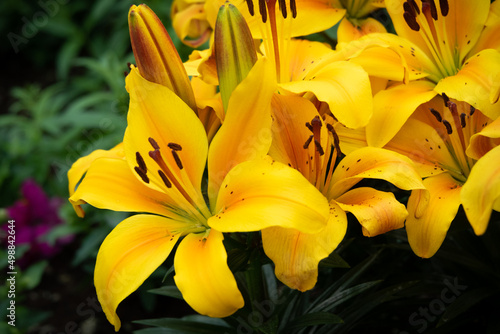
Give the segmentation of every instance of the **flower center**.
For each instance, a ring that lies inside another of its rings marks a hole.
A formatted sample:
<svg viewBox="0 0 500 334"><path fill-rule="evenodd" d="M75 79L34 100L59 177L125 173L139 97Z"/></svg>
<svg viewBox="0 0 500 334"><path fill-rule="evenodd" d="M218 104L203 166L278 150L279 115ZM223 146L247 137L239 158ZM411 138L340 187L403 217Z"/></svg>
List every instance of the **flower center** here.
<svg viewBox="0 0 500 334"><path fill-rule="evenodd" d="M403 16L408 26L414 31L419 32L440 72L440 79L446 77L455 75L458 71L460 67L460 56L454 40L447 35L446 18L449 12L449 5L447 0L439 0L439 10L434 0L421 0L421 9L416 0L407 0L403 5L404 12Z"/></svg>
<svg viewBox="0 0 500 334"><path fill-rule="evenodd" d="M148 140L153 149L148 154L151 159L156 163L156 166L148 168L144 159L140 153L136 151L136 159L137 165L133 168L145 184L153 183L171 197L176 202L177 208L171 207L172 211L178 215L186 218L189 216L202 223L205 227L207 219L211 215L207 206L202 197L192 184L185 170L179 154L182 150L182 145L175 143L167 143L172 158L169 162L162 154L162 151L158 144L153 138L149 137Z"/></svg>
<svg viewBox="0 0 500 334"><path fill-rule="evenodd" d="M443 140L449 152L460 168L461 170L440 164L442 168L448 170L455 179L463 183L467 180L468 176L475 161L466 154L466 150L469 145L470 139L474 134L478 132L491 121L480 112L476 112L475 108L464 102L452 102L444 93L442 94L445 104L445 108L442 113L432 108L429 109L435 120L433 125L437 133Z"/></svg>
<svg viewBox="0 0 500 334"><path fill-rule="evenodd" d="M319 116L315 116L311 121L305 124L312 134L311 134L302 147L307 150L313 141L315 144L314 155L310 155L309 160L305 162L309 167L309 181L314 185L326 196L329 190L331 179L336 162L341 154L339 147L339 138L331 123L326 123L327 132L326 135L326 141L324 147L322 145L322 137L321 139L323 123ZM322 135L325 135L324 130Z"/></svg>

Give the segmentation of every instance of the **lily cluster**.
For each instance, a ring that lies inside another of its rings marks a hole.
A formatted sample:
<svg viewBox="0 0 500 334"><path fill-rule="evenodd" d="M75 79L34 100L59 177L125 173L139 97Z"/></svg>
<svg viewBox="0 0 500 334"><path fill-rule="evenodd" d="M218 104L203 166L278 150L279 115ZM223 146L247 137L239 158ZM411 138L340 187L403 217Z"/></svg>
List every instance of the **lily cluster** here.
<svg viewBox="0 0 500 334"><path fill-rule="evenodd" d="M123 142L109 150L98 150L76 161L68 173L70 200L79 216L84 217L82 205L87 203L97 208L136 213L118 224L100 246L95 271L95 282L98 298L109 321L119 330L118 305L150 276L174 251L175 282L187 303L200 314L225 318L244 306L245 301L228 263L224 239L237 237L242 233L259 232L262 248L274 265L276 277L290 288L305 291L314 288L318 275L318 263L332 253L346 236L348 212L356 218L367 238L405 227L412 250L420 257L430 258L438 251L461 204L477 236L485 232L492 210L500 211L500 41L500 2L457 0L316 1L296 0L221 0L191 1L175 0L172 13L175 30L188 45L198 46L209 40L209 49L193 51L188 61L183 64L162 22L147 5L133 6L129 12L129 29L136 65L131 65L124 84L131 98ZM338 23L338 43L334 46L297 38L330 29ZM370 14L385 6L397 33L392 34ZM385 182L411 194L405 202L375 186ZM367 179L380 181L359 183Z"/></svg>

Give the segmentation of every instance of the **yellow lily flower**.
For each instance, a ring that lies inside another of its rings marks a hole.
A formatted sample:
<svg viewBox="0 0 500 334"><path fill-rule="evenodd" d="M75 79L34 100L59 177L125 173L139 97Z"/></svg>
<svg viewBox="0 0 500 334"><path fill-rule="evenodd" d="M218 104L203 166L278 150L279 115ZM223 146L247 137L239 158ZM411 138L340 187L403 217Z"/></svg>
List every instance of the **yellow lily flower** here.
<svg viewBox="0 0 500 334"><path fill-rule="evenodd" d="M253 231L277 225L311 233L319 231L326 223L328 216L328 202L296 170L266 157L270 144L270 102L275 86L269 71L269 62L263 58L257 62L246 78L233 92L225 121L209 147L206 133L201 122L187 104L166 87L144 79L134 66L126 79L126 87L130 95L128 122L122 149L125 156L106 154L92 161L84 179L69 200L75 207L87 203L95 207L119 211L147 213L135 215L122 221L105 239L98 253L94 281L99 301L108 319L118 331L120 323L116 310L119 303L139 287L142 283L168 256L177 242L182 238L174 258L175 281L184 298L197 312L214 317L227 317L243 306L244 302L235 280L227 265L222 232ZM208 196L210 204L205 203L201 183L208 156L209 183Z"/></svg>
<svg viewBox="0 0 500 334"><path fill-rule="evenodd" d="M334 51L322 43L299 40L293 40L292 37L316 32L331 27L344 16L345 10L331 7L329 1L262 1L254 8L253 3L240 0L233 2L248 23L253 39L263 39L261 53L274 61L274 69L281 94L300 94L311 98L315 97L326 103L339 121L353 128L364 126L368 123L372 113L372 96L370 79L361 66L344 60L329 62L325 61ZM203 52L196 52L186 66L190 75L201 75L206 82L216 83L214 66L210 49ZM218 10L225 1L217 0L210 0L205 3L209 21L214 26Z"/></svg>
<svg viewBox="0 0 500 334"><path fill-rule="evenodd" d="M194 48L198 47L208 41L212 33L212 29L207 21L204 7L205 1L203 0L174 0L171 9L171 13L172 25L177 35L182 42L187 45Z"/></svg>
<svg viewBox="0 0 500 334"><path fill-rule="evenodd" d="M500 197L500 169L498 163L500 156L500 118L494 121L468 104L454 100L444 100L439 96L429 102L421 105L407 121L400 131L385 147L408 156L414 161L421 175L428 194L413 192L408 201L409 216L406 222L406 228L410 245L416 255L426 258L433 256L440 247L445 238L450 225L455 217L461 204L475 233L480 236L486 230L492 210L500 211L497 201ZM426 210L421 209L427 205Z"/></svg>
<svg viewBox="0 0 500 334"><path fill-rule="evenodd" d="M384 25L372 17L367 17L375 10L385 7L384 0L370 0L366 1L354 0L334 0L332 6L336 8L343 8L347 10L345 16L341 21L337 30L337 39L338 43L344 43L352 41L370 33L376 33L374 32L382 33L386 32Z"/></svg>
<svg viewBox="0 0 500 334"><path fill-rule="evenodd" d="M340 152L338 150L338 138L332 126L333 119L327 117L323 120L313 104L307 99L296 96L287 96L274 94L272 102L273 110L273 142L269 154L275 159L296 169L318 189L331 206L327 226L317 233L305 233L294 228L270 227L262 230L263 248L275 264L276 277L292 288L304 291L314 288L317 278L319 261L327 257L335 249L345 236L347 225L346 212L350 212L358 218L365 236L375 236L394 229L402 228L407 215L406 207L397 201L393 194L366 187L352 188L360 181L366 178L386 180L404 190L424 189L420 177L407 157L384 149L368 147L353 152L337 163Z"/></svg>
<svg viewBox="0 0 500 334"><path fill-rule="evenodd" d="M383 147L399 130L418 105L429 101L437 94L444 93L451 98L468 103L493 119L500 115L500 106L498 102L500 75L500 42L494 37L500 34L500 25L492 19L488 20L490 5L494 9L489 0L472 1L462 0L450 1L386 0L386 6L398 35L386 34L371 34L357 41L344 45L341 51L346 57L363 66L368 73L391 80L404 81L405 85L393 85L375 96L373 116L366 130L368 143L373 146Z"/></svg>

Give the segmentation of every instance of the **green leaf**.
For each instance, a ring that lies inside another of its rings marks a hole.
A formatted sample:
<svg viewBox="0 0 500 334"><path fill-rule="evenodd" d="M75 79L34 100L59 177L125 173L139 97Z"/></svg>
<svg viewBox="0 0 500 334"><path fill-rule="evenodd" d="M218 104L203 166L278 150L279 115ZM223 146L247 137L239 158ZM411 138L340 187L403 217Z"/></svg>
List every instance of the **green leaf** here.
<svg viewBox="0 0 500 334"><path fill-rule="evenodd" d="M148 292L160 295L171 297L182 300L183 298L181 293L177 286L173 285L171 286L164 286L159 288L148 290Z"/></svg>
<svg viewBox="0 0 500 334"><path fill-rule="evenodd" d="M332 252L328 257L320 261L319 265L320 267L339 268L350 268L350 266L338 253L334 252Z"/></svg>
<svg viewBox="0 0 500 334"><path fill-rule="evenodd" d="M160 327L162 328L150 328L133 332L139 334L169 333L186 334L213 334L234 333L233 329L226 325L216 325L207 323L173 318L161 318L157 319L153 319L134 321L134 323L145 325Z"/></svg>
<svg viewBox="0 0 500 334"><path fill-rule="evenodd" d="M44 260L32 265L22 272L18 273L20 278L20 286L26 289L32 289L36 287L40 282L42 278L44 271L48 264L48 261Z"/></svg>
<svg viewBox="0 0 500 334"><path fill-rule="evenodd" d="M328 324L336 324L343 323L343 320L338 316L334 314L327 312L316 312L314 313L309 313L299 317L291 322L287 327L288 331L295 329L306 328L304 327L312 326Z"/></svg>

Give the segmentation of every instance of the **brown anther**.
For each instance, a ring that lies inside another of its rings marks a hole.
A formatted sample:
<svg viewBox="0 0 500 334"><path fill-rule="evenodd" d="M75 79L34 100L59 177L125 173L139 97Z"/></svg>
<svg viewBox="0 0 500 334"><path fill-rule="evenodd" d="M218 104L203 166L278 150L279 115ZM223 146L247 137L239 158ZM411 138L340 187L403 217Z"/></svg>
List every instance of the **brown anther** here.
<svg viewBox="0 0 500 334"><path fill-rule="evenodd" d="M169 180L165 174L162 170L158 170L158 173L164 183L167 187L167 188L171 188L172 186L171 182Z"/></svg>
<svg viewBox="0 0 500 334"><path fill-rule="evenodd" d="M447 16L449 11L449 5L447 0L439 0L440 6L440 8L442 16Z"/></svg>
<svg viewBox="0 0 500 334"><path fill-rule="evenodd" d="M470 108L470 114L468 115L472 116L475 112L476 109L471 105Z"/></svg>
<svg viewBox="0 0 500 334"><path fill-rule="evenodd" d="M306 122L305 124L308 129L312 132L313 132L313 128L309 122Z"/></svg>
<svg viewBox="0 0 500 334"><path fill-rule="evenodd" d="M460 116L460 120L461 126L463 129L466 125L466 115L465 113L461 113Z"/></svg>
<svg viewBox="0 0 500 334"><path fill-rule="evenodd" d="M290 8L292 13L292 17L295 18L297 17L297 10L295 0L290 0Z"/></svg>
<svg viewBox="0 0 500 334"><path fill-rule="evenodd" d="M251 0L246 0L249 12L251 16L254 16L254 8L253 1Z"/></svg>
<svg viewBox="0 0 500 334"><path fill-rule="evenodd" d="M437 9L434 0L428 0L427 2L428 2L430 6L430 10L431 16L435 21L438 19Z"/></svg>
<svg viewBox="0 0 500 334"><path fill-rule="evenodd" d="M181 145L180 145L176 143L168 143L167 146L171 149L177 151L181 151L182 149Z"/></svg>
<svg viewBox="0 0 500 334"><path fill-rule="evenodd" d="M159 150L160 148L156 141L151 137L149 137L148 140L149 142L155 150Z"/></svg>
<svg viewBox="0 0 500 334"><path fill-rule="evenodd" d="M406 2L402 4L404 5L403 6L404 12L408 12L410 16L416 17L416 13L414 7L409 4L411 3Z"/></svg>
<svg viewBox="0 0 500 334"><path fill-rule="evenodd" d="M448 134L449 135L453 133L451 124L446 120L442 120L444 121L442 122L445 126Z"/></svg>
<svg viewBox="0 0 500 334"><path fill-rule="evenodd" d="M259 0L259 11L262 17L262 22L265 23L266 23L267 19L267 15L266 0Z"/></svg>
<svg viewBox="0 0 500 334"><path fill-rule="evenodd" d="M334 146L337 153L337 160L341 155L342 153L340 147L340 140L332 124L327 123L327 130L332 134L334 141Z"/></svg>
<svg viewBox="0 0 500 334"><path fill-rule="evenodd" d="M145 172L145 173L147 172L147 168L144 160L138 151L137 153L136 151L136 159L138 166L138 168Z"/></svg>
<svg viewBox="0 0 500 334"><path fill-rule="evenodd" d="M413 31L417 31L417 33L420 29L420 25L416 22L416 18L413 16L408 12L404 12L403 15L404 18L407 24Z"/></svg>
<svg viewBox="0 0 500 334"><path fill-rule="evenodd" d="M324 155L324 151L322 147L320 142L319 141L315 139L314 141L316 149L320 156Z"/></svg>
<svg viewBox="0 0 500 334"><path fill-rule="evenodd" d="M181 161L180 158L175 150L172 150L171 152L174 159L179 169L183 169L183 166Z"/></svg>
<svg viewBox="0 0 500 334"><path fill-rule="evenodd" d="M279 5L279 9L282 13L283 16L286 20L287 16L286 1L287 0L278 0Z"/></svg>
<svg viewBox="0 0 500 334"><path fill-rule="evenodd" d="M442 122L442 118L440 113L436 110L434 108L430 108L430 111L437 120L438 122Z"/></svg>
<svg viewBox="0 0 500 334"><path fill-rule="evenodd" d="M311 142L314 137L314 135L310 135L308 139L306 141L303 146L304 149L308 149L309 146Z"/></svg>
<svg viewBox="0 0 500 334"><path fill-rule="evenodd" d="M445 107L448 107L448 104L450 101L449 97L443 92L442 94L441 92L442 99L443 97Z"/></svg>
<svg viewBox="0 0 500 334"><path fill-rule="evenodd" d="M148 183L150 182L148 176L147 176L145 171L138 167L134 167L134 169L139 176L140 176L143 181L143 182Z"/></svg>
<svg viewBox="0 0 500 334"><path fill-rule="evenodd" d="M415 0L408 0L407 2L410 4L417 14L418 16L420 13L420 9L416 3Z"/></svg>

